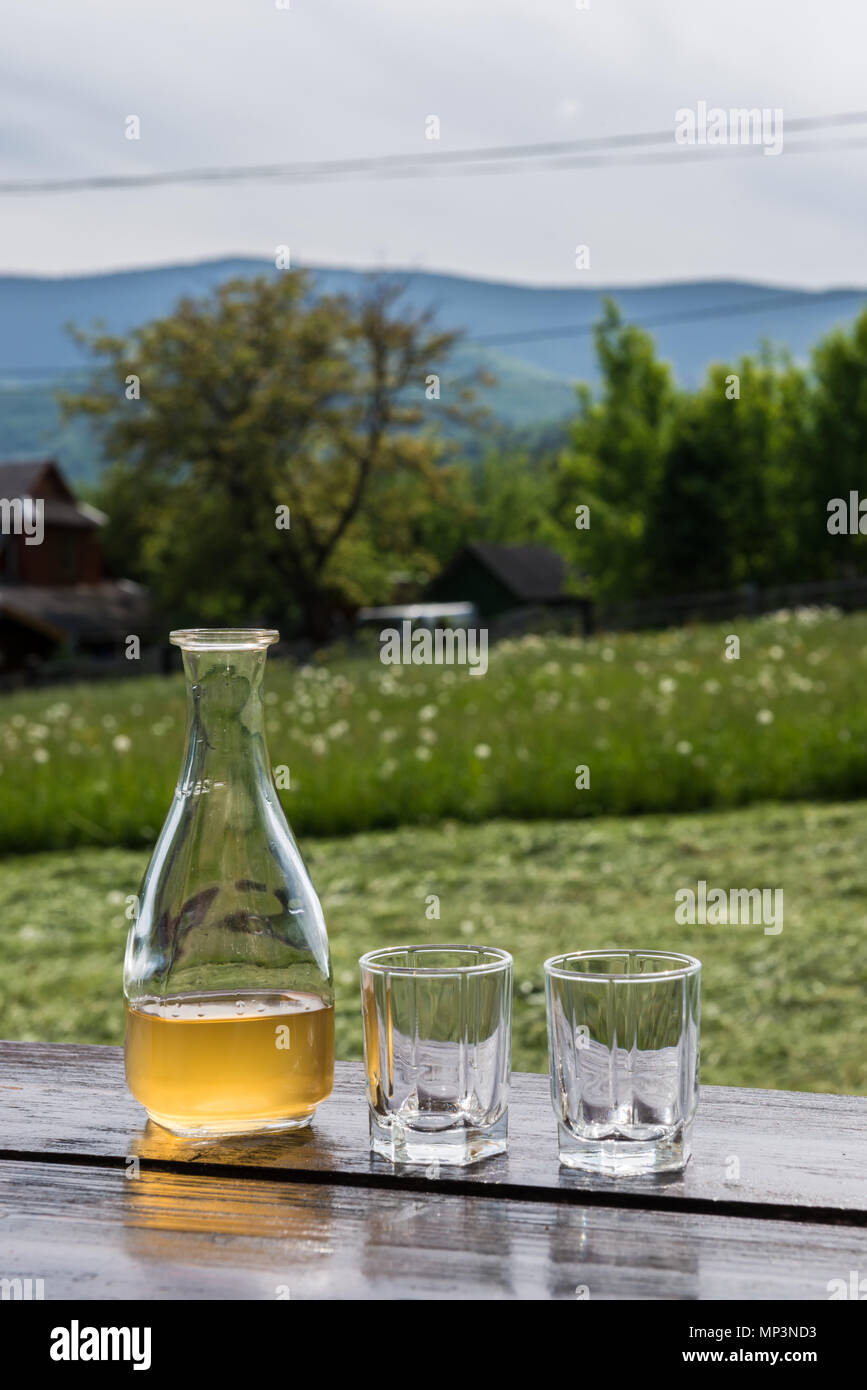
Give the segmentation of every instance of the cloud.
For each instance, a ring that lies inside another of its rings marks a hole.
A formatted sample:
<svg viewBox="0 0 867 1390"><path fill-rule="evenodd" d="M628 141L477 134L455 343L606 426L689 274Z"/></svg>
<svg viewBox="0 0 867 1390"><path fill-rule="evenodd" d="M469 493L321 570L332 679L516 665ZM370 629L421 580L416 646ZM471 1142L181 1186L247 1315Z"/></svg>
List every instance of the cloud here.
<svg viewBox="0 0 867 1390"><path fill-rule="evenodd" d="M781 106L788 117L860 109L867 15L855 1L736 0L715 8L691 1L593 0L587 12L564 0L450 0L407 6L404 0L292 0L288 11L267 0L150 0L147 6L119 6L115 0L7 0L0 77L4 106L3 178L27 178L315 159L543 141L673 126L675 109L697 103ZM244 252L265 256L286 242L308 261L426 266L539 283L575 282L574 245L591 246L591 269L582 283L736 275L816 285L862 281L867 149L706 166L665 165L430 179L290 186L276 183L67 194L3 199L2 269L57 273ZM141 118L141 141L124 139L124 120L131 113ZM425 117L439 116L441 141L425 142Z"/></svg>

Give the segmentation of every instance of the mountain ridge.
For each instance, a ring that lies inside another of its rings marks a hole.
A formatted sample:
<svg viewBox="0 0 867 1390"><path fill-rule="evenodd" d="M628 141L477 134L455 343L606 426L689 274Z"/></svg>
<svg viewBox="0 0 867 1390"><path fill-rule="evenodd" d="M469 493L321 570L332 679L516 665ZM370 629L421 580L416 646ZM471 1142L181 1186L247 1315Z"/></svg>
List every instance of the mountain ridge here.
<svg viewBox="0 0 867 1390"><path fill-rule="evenodd" d="M500 380L487 399L494 416L507 427L546 428L564 420L574 408L574 382L596 380L592 330L606 296L616 299L626 320L649 325L661 357L671 363L676 379L686 388L697 385L710 362L734 362L766 337L802 361L818 339L835 326L850 323L867 301L867 288L808 290L732 278L672 281L636 286L536 286L430 270L361 271L349 267L308 265L320 292L356 292L374 275L402 284L408 308L434 310L439 325L466 333L458 351L460 368L490 365ZM271 262L243 255L79 275L0 275L0 454L58 453L73 478L93 477L96 465L86 433L60 421L52 395L58 383L87 368L88 356L68 334L68 323L86 329L99 320L109 332L124 333L148 319L168 314L182 295L203 296L234 275L281 274Z"/></svg>

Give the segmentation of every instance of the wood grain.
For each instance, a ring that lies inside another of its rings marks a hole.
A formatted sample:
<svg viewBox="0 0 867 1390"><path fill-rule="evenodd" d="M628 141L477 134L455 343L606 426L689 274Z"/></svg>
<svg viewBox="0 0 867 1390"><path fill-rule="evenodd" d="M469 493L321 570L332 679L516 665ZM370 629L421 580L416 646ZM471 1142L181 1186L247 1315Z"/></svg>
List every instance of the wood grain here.
<svg viewBox="0 0 867 1390"><path fill-rule="evenodd" d="M45 1280L45 1299L439 1299L624 1299L827 1300L829 1281L866 1267L867 1236L854 1228L733 1217L609 1209L580 1204L387 1191L380 1189L148 1171L130 1179L118 1168L9 1161L0 1162L0 1272Z"/></svg>
<svg viewBox="0 0 867 1390"><path fill-rule="evenodd" d="M694 1141L694 1156L685 1173L612 1182L559 1169L555 1130L546 1077L519 1073L513 1080L510 1107L510 1153L465 1170L395 1168L369 1152L362 1069L359 1063L338 1063L335 1093L319 1110L312 1128L294 1135L246 1141L193 1142L179 1140L151 1124L125 1088L121 1048L5 1042L0 1045L0 1156L78 1163L124 1164L133 1155L153 1170L268 1176L272 1180L516 1199L525 1202L587 1205L700 1214L717 1213L764 1219L859 1224L867 1222L867 1098L704 1087ZM740 1165L737 1182L730 1179L733 1158Z"/></svg>

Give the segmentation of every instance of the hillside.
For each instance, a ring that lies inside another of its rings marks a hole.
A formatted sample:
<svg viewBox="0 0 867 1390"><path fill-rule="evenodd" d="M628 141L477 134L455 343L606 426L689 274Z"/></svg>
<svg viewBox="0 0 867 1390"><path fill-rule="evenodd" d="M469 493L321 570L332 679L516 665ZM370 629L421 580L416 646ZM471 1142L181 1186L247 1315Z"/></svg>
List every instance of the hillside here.
<svg viewBox="0 0 867 1390"><path fill-rule="evenodd" d="M417 308L434 308L442 325L462 329L468 338L461 350L461 368L484 363L498 379L486 403L504 425L524 428L562 421L573 407L573 382L595 378L591 331L605 295L616 297L626 318L648 325L682 385L695 385L711 360L732 361L766 337L787 347L797 359L805 356L816 340L833 326L850 322L867 298L867 292L856 288L815 293L736 281L706 281L627 288L531 287L421 271L399 274L408 302ZM68 324L86 327L98 322L118 333L167 312L182 294L201 295L231 276L276 272L269 262L235 258L77 277L0 276L0 455L58 453L70 475L82 481L93 476L97 456L83 427L62 425L53 400L57 382L74 380L86 360L69 335ZM320 267L315 272L322 291L358 291L366 278L361 271Z"/></svg>

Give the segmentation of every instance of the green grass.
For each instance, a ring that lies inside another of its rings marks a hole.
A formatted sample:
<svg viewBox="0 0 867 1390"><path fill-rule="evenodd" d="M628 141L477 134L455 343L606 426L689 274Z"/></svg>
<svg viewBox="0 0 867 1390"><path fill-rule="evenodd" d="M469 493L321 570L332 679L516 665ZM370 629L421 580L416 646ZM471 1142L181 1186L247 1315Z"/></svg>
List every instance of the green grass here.
<svg viewBox="0 0 867 1390"><path fill-rule="evenodd" d="M516 955L514 1061L519 1069L545 1070L545 1016L541 961L555 951L616 944L684 950L703 960L702 1076L705 1082L848 1093L867 1093L867 1022L864 1009L864 929L867 922L867 804L766 806L706 814L541 823L503 820L470 827L459 823L301 842L329 922L337 990L338 1056L360 1057L357 957L365 949L407 941L463 940L503 946ZM121 1042L121 971L125 935L124 896L135 892L147 857L143 851L90 848L7 860L0 867L0 891L5 967L0 978L0 1035L33 1040ZM767 937L760 926L677 926L674 921L675 891L702 878L717 887L781 887L784 891L784 929ZM425 898L432 893L440 897L440 921L425 918Z"/></svg>
<svg viewBox="0 0 867 1390"><path fill-rule="evenodd" d="M844 799L867 794L867 616L809 610L757 620L593 640L529 636L492 647L487 675L474 677L461 667L384 666L375 658L336 658L298 669L272 661L265 684L271 764L290 768L291 788L282 797L293 825L302 834L331 835L453 818L478 823L494 817L525 819L698 810L764 801ZM186 700L182 679L153 677L0 696L0 853L94 845L150 846L163 821L180 765ZM725 638L732 631L740 637L740 660L725 660ZM577 790L575 769L589 766L590 788Z"/></svg>

